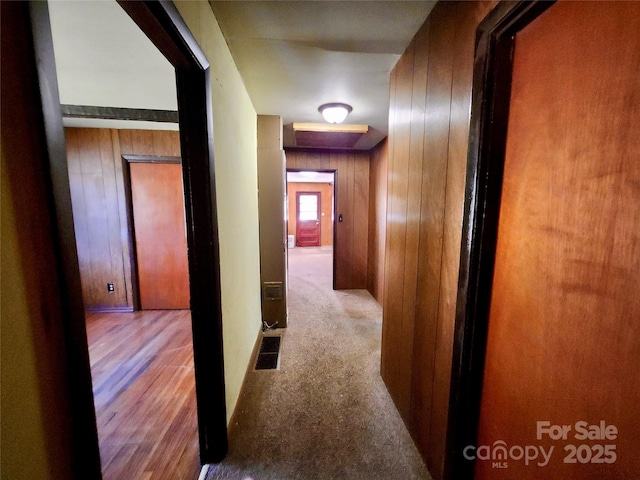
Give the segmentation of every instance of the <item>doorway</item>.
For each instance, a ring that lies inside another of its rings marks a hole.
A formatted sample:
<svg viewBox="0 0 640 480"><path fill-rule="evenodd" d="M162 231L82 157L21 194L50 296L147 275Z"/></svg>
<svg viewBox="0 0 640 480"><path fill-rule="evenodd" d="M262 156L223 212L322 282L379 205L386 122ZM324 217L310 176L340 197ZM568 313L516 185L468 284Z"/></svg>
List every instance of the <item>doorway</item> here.
<svg viewBox="0 0 640 480"><path fill-rule="evenodd" d="M227 453L226 418L221 322L219 255L215 198L210 172L214 170L210 128L212 116L209 91L209 63L172 4L132 2L121 2L121 6L176 68L185 196L187 204L187 232L192 312L193 346L195 354L198 431L201 463L212 463L221 460ZM56 255L60 262L61 303L65 312L63 329L66 345L65 352L69 378L70 411L72 415L72 446L76 460L75 473L84 478L100 478L100 469L86 337L85 317L83 309L71 208L64 136L58 93L48 7L45 2L30 2L29 7L29 24L33 35L34 57L28 58L38 79L41 111L43 118L42 133L46 154L43 160L47 165L51 196L51 207L56 219Z"/></svg>
<svg viewBox="0 0 640 480"><path fill-rule="evenodd" d="M290 254L303 253L312 254L317 251L322 262L331 262L327 267L331 272L333 284L335 287L336 271L335 265L336 253L336 212L336 198L337 172L333 170L287 169L287 232L289 237L288 246ZM298 248L302 249L298 252L291 251Z"/></svg>
<svg viewBox="0 0 640 480"><path fill-rule="evenodd" d="M296 194L296 219L295 217L296 226L295 231L297 247L317 247L321 246L321 229L320 225L321 215L321 192L304 192L298 191Z"/></svg>

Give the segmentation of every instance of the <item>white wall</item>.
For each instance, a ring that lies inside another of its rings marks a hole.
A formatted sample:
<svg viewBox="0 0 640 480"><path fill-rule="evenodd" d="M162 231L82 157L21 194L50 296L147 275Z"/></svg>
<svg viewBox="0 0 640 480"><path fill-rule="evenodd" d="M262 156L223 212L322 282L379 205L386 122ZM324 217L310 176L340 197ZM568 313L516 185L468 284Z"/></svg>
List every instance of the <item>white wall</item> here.
<svg viewBox="0 0 640 480"><path fill-rule="evenodd" d="M212 94L215 167L218 210L221 268L223 330L227 416L228 421L234 410L251 355L261 324L260 275L257 181L257 115L219 27L207 1L176 1L176 5L192 33L205 53L211 65L211 90Z"/></svg>

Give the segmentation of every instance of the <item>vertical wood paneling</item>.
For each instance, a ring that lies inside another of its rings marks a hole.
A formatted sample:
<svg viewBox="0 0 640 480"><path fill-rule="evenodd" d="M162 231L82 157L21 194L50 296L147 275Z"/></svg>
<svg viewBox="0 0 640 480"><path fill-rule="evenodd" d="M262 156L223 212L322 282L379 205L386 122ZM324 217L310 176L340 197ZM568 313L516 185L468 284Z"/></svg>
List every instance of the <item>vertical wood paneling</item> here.
<svg viewBox="0 0 640 480"><path fill-rule="evenodd" d="M133 150L131 153L135 155L146 155L144 154L158 155L157 151L154 147L154 138L153 132L151 132L140 130L133 130L131 134L132 138L132 144Z"/></svg>
<svg viewBox="0 0 640 480"><path fill-rule="evenodd" d="M411 96L411 120L408 127L410 133L407 199L408 201L406 240L404 250L404 258L405 266L402 286L403 304L403 323L411 333L411 338L407 333L402 343L410 347L405 349L406 358L403 362L408 362L411 366L407 373L411 375L407 400L409 404L408 416L415 422L416 418L415 411L415 379L424 380L424 365L415 360L415 351L425 347L420 332L421 323L416 321L416 309L422 298L418 298L419 290L415 287L419 279L419 267L424 245L421 228L423 195L430 186L423 184L423 177L430 167L424 160L425 142L425 120L427 113L431 116L432 112L427 112L427 83L429 67L428 58L430 34L429 21L414 38L413 71L413 82ZM414 434L415 438L424 433L423 425Z"/></svg>
<svg viewBox="0 0 640 480"><path fill-rule="evenodd" d="M116 195L118 207L118 217L119 239L122 250L123 273L125 281L126 299L126 305L133 305L132 265L129 260L131 257L131 247L129 243L129 236L127 216L127 206L125 196L125 190L123 168L123 163L121 160L121 146L120 144L118 130L110 130L113 148L116 189Z"/></svg>
<svg viewBox="0 0 640 480"><path fill-rule="evenodd" d="M367 287L368 236L369 228L369 152L354 151L354 152L314 150L286 150L287 168L318 170L336 170L338 178L334 191L338 214L343 214L343 222L338 223L336 217L336 245L334 245L336 262L336 289L363 289Z"/></svg>
<svg viewBox="0 0 640 480"><path fill-rule="evenodd" d="M100 129L99 134L103 184L105 192L110 192L104 196L110 257L111 273L114 277L121 280L114 293L110 294L113 298L113 306L122 305L127 305L128 301L127 292L127 283L125 279L123 256L123 251L120 233L120 218L118 200L118 191L116 179L115 164L114 160L116 157L113 146L111 131L104 129Z"/></svg>
<svg viewBox="0 0 640 480"><path fill-rule="evenodd" d="M355 156L353 161L354 171L353 213L352 252L352 280L355 284L356 279L361 288L366 288L368 252L368 225L369 217L368 213L369 201L369 184L370 168L369 154L366 161L356 161ZM356 239L367 239L365 243L356 245ZM361 282L364 278L364 284Z"/></svg>
<svg viewBox="0 0 640 480"><path fill-rule="evenodd" d="M421 214L421 253L419 264L421 273L417 288L420 293L417 315L420 320L416 325L415 362L431 369L433 373L429 376L414 375L412 392L413 422L416 426L416 439L423 450L433 452L434 443L442 444L441 438L435 438L431 431L431 423L437 418L446 421L447 413L433 408L432 397L436 394L435 379L446 366L435 361L436 351L441 344L439 340L440 320L438 315L446 191L452 77L453 61L451 50L454 40L456 21L454 4L447 4L433 12L430 23L429 76L426 101L427 119L425 126L425 166L422 177L424 193ZM440 459L432 453L427 459L428 468L438 471Z"/></svg>
<svg viewBox="0 0 640 480"><path fill-rule="evenodd" d="M388 143L386 138L371 151L369 199L369 234L367 271L367 289L378 302L383 305L385 254L386 228L387 186L388 156Z"/></svg>
<svg viewBox="0 0 640 480"><path fill-rule="evenodd" d="M447 175L439 297L438 302L438 321L437 340L434 360L437 368L434 372L431 407L434 412L443 412L432 416L429 428L431 433L428 448L432 455L433 470L439 471L444 461L445 444L440 440L446 436L451 372L451 363L453 344L453 331L457 297L462 226L462 218L464 207L466 172L471 102L471 86L473 78L473 58L476 27L489 11L494 2L473 2L473 8L467 8L466 2L457 4L456 27L453 56L452 91L448 153Z"/></svg>
<svg viewBox="0 0 640 480"><path fill-rule="evenodd" d="M344 281L346 285L354 285L354 280L353 276L354 270L354 263L356 260L354 256L354 228L356 213L354 208L355 176L355 172L353 160L353 155L350 153L342 156L342 160L344 165L343 170L346 174L345 193L343 197L338 203L338 215L343 214L343 222L337 225L338 231L343 233L344 243L344 256L345 262L340 267L344 273Z"/></svg>
<svg viewBox="0 0 640 480"><path fill-rule="evenodd" d="M306 152L302 151L303 152L298 152L296 164L296 168L300 168L302 169L307 168L307 156Z"/></svg>
<svg viewBox="0 0 640 480"><path fill-rule="evenodd" d="M404 298L405 260L406 237L407 233L409 153L412 87L413 83L414 44L412 43L396 66L395 106L394 153L390 159L389 196L388 226L387 259L388 263L387 276L389 286L383 307L383 319L391 324L386 333L393 333L394 339L383 344L390 350L387 359L394 359L382 376L389 387L389 391L405 421L409 418L410 403L411 359L413 347L413 318L409 319L404 316L403 302Z"/></svg>
<svg viewBox="0 0 640 480"><path fill-rule="evenodd" d="M394 316L385 314L384 307L387 303L391 288L391 283L388 279L390 274L391 254L389 246L390 242L391 228L390 223L392 219L391 214L394 197L392 179L394 175L391 163L394 156L396 121L395 122L396 102L397 70L395 67L390 74L390 88L389 93L390 97L388 146L387 171L386 227L385 234L385 262L384 266L385 276L383 287L383 317L381 347L381 375L385 381L389 390L393 389L390 384L393 379L391 372L396 371L397 357L394 353L393 346L398 343L397 336L399 330L396 326Z"/></svg>
<svg viewBox="0 0 640 480"><path fill-rule="evenodd" d="M85 307L90 310L129 310L133 309L129 241L127 225L121 154L157 155L174 156L180 154L179 133L170 131L155 131L66 128L69 177L79 262ZM114 283L115 291L112 295L107 292L107 282Z"/></svg>
<svg viewBox="0 0 640 480"><path fill-rule="evenodd" d="M120 146L121 154L134 154L133 143L133 139L132 135L134 130L114 130L115 138L114 143L117 142Z"/></svg>
<svg viewBox="0 0 640 480"><path fill-rule="evenodd" d="M117 130L120 140L121 154L145 155L164 156L180 156L179 132L175 131L159 131L137 130Z"/></svg>
<svg viewBox="0 0 640 480"><path fill-rule="evenodd" d="M66 132L67 158L69 174L70 190L72 201L72 207L74 219L74 227L83 295L85 303L93 301L90 290L91 269L90 240L88 229L86 206L86 202L84 196L84 186L81 168L80 154L78 148L79 142L77 129L68 129Z"/></svg>
<svg viewBox="0 0 640 480"><path fill-rule="evenodd" d="M286 153L286 164L287 168L294 168L292 169L298 168L297 163L297 161L299 157L299 155L287 152Z"/></svg>
<svg viewBox="0 0 640 480"><path fill-rule="evenodd" d="M388 150L387 219L383 311L382 375L394 401L408 426L434 478L442 478L451 363L451 354L460 248L461 221L463 212L475 30L480 21L496 2L439 2L391 74Z"/></svg>
<svg viewBox="0 0 640 480"><path fill-rule="evenodd" d="M106 282L95 281L99 278L116 282L111 271L111 261L109 250L107 220L105 206L106 201L105 196L111 192L105 192L100 152L101 148L99 132L97 129L88 129L79 135L80 142L78 146L85 204L88 237L90 240L88 244L91 276L94 280L88 284L88 290L89 298L96 302L112 308L114 304L114 296L107 293Z"/></svg>
<svg viewBox="0 0 640 480"><path fill-rule="evenodd" d="M335 253L336 283L335 288L340 289L348 288L350 280L349 254L350 248L348 233L348 219L352 216L348 213L344 216L347 209L347 184L349 180L346 165L345 154L341 153L331 153L331 162L336 165L338 173L338 186L335 199L337 207L336 226L336 238ZM343 222L339 222L339 215L343 214Z"/></svg>
<svg viewBox="0 0 640 480"><path fill-rule="evenodd" d="M109 216L117 212L115 177L113 166L113 149L108 130L102 131L98 129L76 129L67 137L70 180L75 228L77 232L77 246L80 265L84 300L87 307L114 308L127 305L126 290L121 258L122 250L118 237L119 229L116 224L115 232L110 231L114 225ZM107 292L107 282L113 282L117 293L111 294Z"/></svg>

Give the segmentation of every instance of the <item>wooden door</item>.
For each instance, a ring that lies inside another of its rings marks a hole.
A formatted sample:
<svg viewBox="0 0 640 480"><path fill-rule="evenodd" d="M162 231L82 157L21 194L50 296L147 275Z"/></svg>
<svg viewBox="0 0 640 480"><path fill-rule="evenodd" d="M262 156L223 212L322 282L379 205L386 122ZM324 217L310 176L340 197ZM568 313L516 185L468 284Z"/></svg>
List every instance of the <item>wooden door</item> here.
<svg viewBox="0 0 640 480"><path fill-rule="evenodd" d="M181 164L138 162L129 164L134 231L137 262L137 271L140 305L141 309L189 309L190 302L186 231Z"/></svg>
<svg viewBox="0 0 640 480"><path fill-rule="evenodd" d="M321 238L320 216L321 206L321 196L320 192L296 192L296 245L300 247L320 246Z"/></svg>
<svg viewBox="0 0 640 480"><path fill-rule="evenodd" d="M640 2L557 2L516 36L505 162L489 320L477 446L507 445L507 457L476 459L476 479L635 479L640 471L640 380L640 295L640 136L635 132L640 121ZM526 461L513 446L536 447L538 458ZM581 436L585 426L594 425L599 438ZM548 462L543 461L539 448L553 451ZM600 422L615 429L607 428L606 439Z"/></svg>

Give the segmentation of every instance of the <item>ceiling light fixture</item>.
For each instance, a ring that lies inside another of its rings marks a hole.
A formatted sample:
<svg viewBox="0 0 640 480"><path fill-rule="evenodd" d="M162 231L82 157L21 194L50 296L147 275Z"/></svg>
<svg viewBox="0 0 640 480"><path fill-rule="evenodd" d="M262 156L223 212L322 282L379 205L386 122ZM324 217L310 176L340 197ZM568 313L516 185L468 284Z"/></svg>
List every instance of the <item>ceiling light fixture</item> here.
<svg viewBox="0 0 640 480"><path fill-rule="evenodd" d="M342 103L327 103L319 107L319 111L327 122L335 124L341 123L345 120L347 116L352 110L352 106Z"/></svg>

